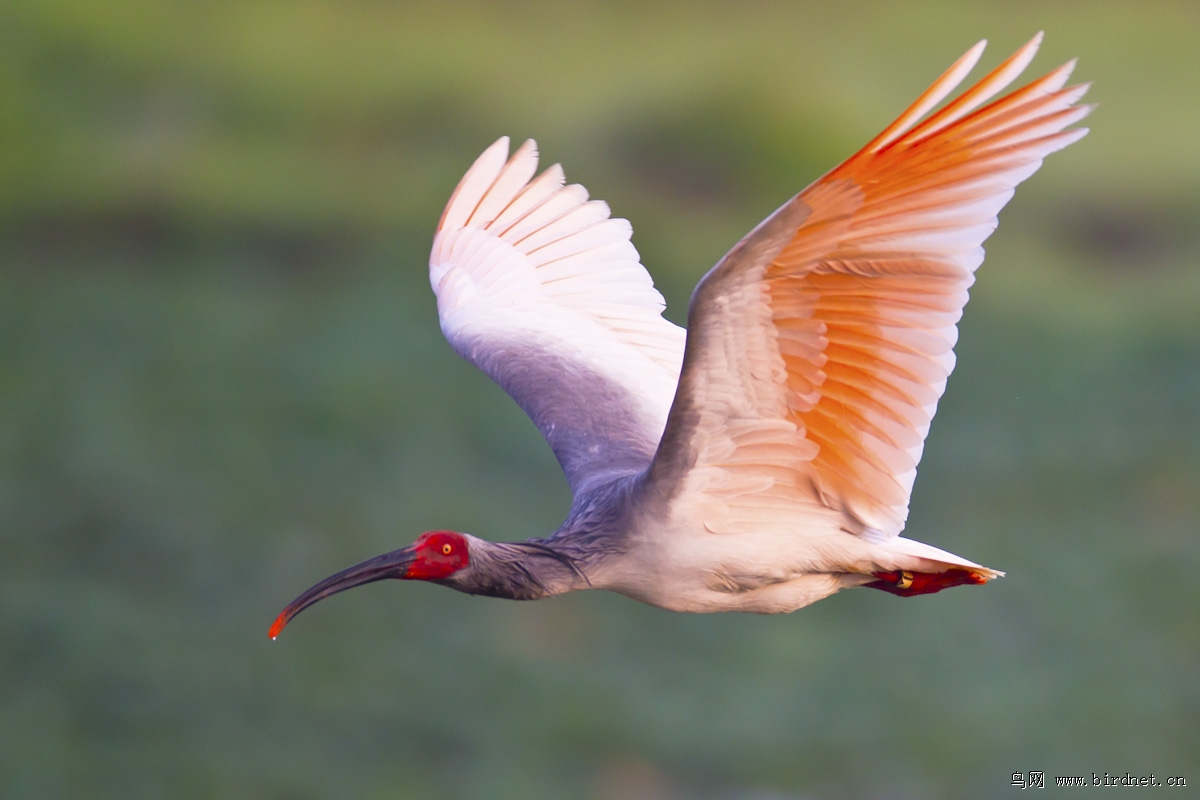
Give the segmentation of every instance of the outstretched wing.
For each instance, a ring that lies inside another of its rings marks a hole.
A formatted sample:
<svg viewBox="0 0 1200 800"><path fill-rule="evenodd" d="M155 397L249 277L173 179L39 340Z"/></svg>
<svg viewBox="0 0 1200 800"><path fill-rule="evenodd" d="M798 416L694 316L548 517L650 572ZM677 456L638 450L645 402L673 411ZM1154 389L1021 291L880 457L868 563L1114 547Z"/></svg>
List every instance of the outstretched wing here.
<svg viewBox="0 0 1200 800"><path fill-rule="evenodd" d="M432 249L429 271L444 335L457 352L485 372L519 404L547 439L576 495L596 481L646 469L658 445L677 384L685 338L684 331L661 317L664 302L630 241L632 230L627 220L610 218L607 204L589 199L581 185L564 185L563 172L556 163L536 178L537 145L529 139L508 159L509 140L505 136L488 148L463 177L444 211Z"/></svg>
<svg viewBox="0 0 1200 800"><path fill-rule="evenodd" d="M1089 113L1089 106L1075 106L1087 86L1064 88L1074 62L979 109L1024 70L1040 44L1041 33L989 75L925 121L919 121L963 80L983 52L983 41L969 51L887 129L856 154L796 196L750 233L705 277L692 297L682 381L650 479L671 486L672 508L704 507L709 530L742 530L774 521L794 529L806 513L815 524L836 525L879 542L895 537L905 525L911 489L929 425L954 363L955 329L983 254L981 243L997 226L997 213L1049 154L1084 136L1086 129L1065 129Z"/></svg>

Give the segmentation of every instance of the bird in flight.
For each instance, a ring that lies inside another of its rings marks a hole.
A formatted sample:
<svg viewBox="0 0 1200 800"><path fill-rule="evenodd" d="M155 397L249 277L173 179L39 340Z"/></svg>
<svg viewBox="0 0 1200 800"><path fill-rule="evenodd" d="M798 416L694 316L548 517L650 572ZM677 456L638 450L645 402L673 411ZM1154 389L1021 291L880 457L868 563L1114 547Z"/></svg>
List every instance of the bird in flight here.
<svg viewBox="0 0 1200 800"><path fill-rule="evenodd" d="M670 611L788 613L846 588L864 586L907 597L987 581L1004 574L901 534L925 437L955 360L956 325L1001 208L1047 156L1086 135L1086 128L1070 128L1092 109L1078 103L1088 86L1066 86L1074 61L993 101L1029 64L1042 40L1040 33L982 80L930 115L977 63L986 42L973 46L888 127L854 155L790 199L738 242L699 282L689 304L686 331L660 316L665 305L631 242L631 226L552 166L536 177L537 145L528 140L510 156L507 136L486 149L462 178L441 215L429 267L442 331L454 349L504 389L530 417L551 447L574 494L566 521L549 536L504 544L446 530L424 532L413 544L354 565L311 587L284 609L269 631L273 639L298 612L335 592L382 579L424 580L473 594L529 600L585 589L607 589Z"/></svg>

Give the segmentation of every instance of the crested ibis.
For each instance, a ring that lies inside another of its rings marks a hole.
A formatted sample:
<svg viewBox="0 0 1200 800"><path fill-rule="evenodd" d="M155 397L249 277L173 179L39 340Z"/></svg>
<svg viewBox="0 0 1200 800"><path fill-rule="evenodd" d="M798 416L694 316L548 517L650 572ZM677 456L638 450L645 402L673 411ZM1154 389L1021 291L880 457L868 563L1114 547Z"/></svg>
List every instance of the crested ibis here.
<svg viewBox="0 0 1200 800"><path fill-rule="evenodd" d="M686 331L660 316L665 305L631 242L631 226L552 166L534 178L539 156L531 139L510 155L507 136L488 147L462 178L443 212L433 244L429 269L442 331L454 349L500 385L532 419L552 449L574 494L566 521L550 536L503 544L448 530L425 532L411 545L354 565L311 587L284 609L269 631L273 639L299 611L339 591L382 579L424 580L472 594L528 600L584 589L607 589L671 611L788 613L846 588L864 586L907 597L987 581L1004 574L901 535L925 437L955 360L956 327L999 211L1048 155L1082 138L1088 129L1071 127L1092 109L1078 104L1088 85L1066 86L1074 61L993 101L1027 66L1041 42L1040 33L982 80L930 115L977 63L986 42L973 46L906 110L862 149L783 204L734 246L700 281L690 300Z"/></svg>

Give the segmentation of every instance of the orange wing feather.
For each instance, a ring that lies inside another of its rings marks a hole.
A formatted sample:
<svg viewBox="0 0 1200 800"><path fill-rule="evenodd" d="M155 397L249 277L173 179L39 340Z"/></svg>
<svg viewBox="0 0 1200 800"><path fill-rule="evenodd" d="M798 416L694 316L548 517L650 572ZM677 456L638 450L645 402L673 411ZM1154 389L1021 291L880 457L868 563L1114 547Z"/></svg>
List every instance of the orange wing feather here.
<svg viewBox="0 0 1200 800"><path fill-rule="evenodd" d="M1044 157L1083 136L1087 129L1066 129L1091 110L1076 104L1087 86L1064 88L1072 62L985 106L1030 63L1041 34L939 112L924 116L953 90L980 57L982 42L967 53L891 125L864 148L799 194L752 231L706 276L693 296L683 374L656 468L665 472L690 463L686 485L719 497L735 518L738 508L814 503L840 515L842 528L875 537L892 538L904 528L912 485L931 419L953 366L958 321L997 215L1018 184L1038 169ZM667 457L686 450L687 459Z"/></svg>
<svg viewBox="0 0 1200 800"><path fill-rule="evenodd" d="M951 104L909 130L919 117L908 112L888 131L798 196L813 212L764 272L773 319L787 371L787 414L819 448L813 460L820 491L840 498L872 527L892 534L903 528L913 479L930 421L953 365L956 327L983 251L979 245L995 226L995 215L1011 195L1013 186L1036 170L1044 156L1083 136L1086 130L1062 130L1091 110L1073 105L1087 87L1063 88L1072 63L977 111L971 111L1006 86L1029 63L1041 34Z"/></svg>

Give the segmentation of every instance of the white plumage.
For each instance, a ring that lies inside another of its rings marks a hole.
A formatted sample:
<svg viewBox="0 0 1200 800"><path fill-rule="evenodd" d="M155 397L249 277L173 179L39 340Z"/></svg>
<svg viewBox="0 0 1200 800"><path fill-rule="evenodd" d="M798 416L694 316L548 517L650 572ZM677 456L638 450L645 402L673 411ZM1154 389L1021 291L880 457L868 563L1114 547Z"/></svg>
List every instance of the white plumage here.
<svg viewBox="0 0 1200 800"><path fill-rule="evenodd" d="M787 202L742 239L699 283L690 303L687 332L662 318L663 303L630 240L631 226L552 166L536 178L536 145L528 140L510 157L503 137L479 156L453 193L438 227L429 267L442 329L451 345L505 389L534 421L554 452L575 495L567 521L549 537L501 544L450 531L427 531L413 545L363 562L316 584L285 608L270 630L273 638L296 613L334 592L384 578L430 580L470 593L528 600L590 587L610 589L658 606L679 611L789 612L846 587L865 585L907 597L990 580L1003 574L937 548L901 536L926 435L952 369L958 322L998 213L1047 155L1081 138L1087 129L1071 129L1091 108L1077 105L1087 86L1064 87L1074 62L993 101L1029 64L1041 40L1041 33L981 81L930 115L977 63L985 43L974 46L873 141Z"/></svg>
<svg viewBox="0 0 1200 800"><path fill-rule="evenodd" d="M664 304L630 241L631 228L553 166L536 178L536 145L528 140L509 159L507 137L482 153L451 196L434 241L430 273L444 333L452 345L504 387L537 423L551 444L578 499L618 478L635 481L625 556L598 563L588 581L670 609L788 611L847 586L877 581L881 573L960 571L978 583L1002 574L900 535L930 421L954 364L956 326L999 211L1047 155L1086 134L1070 127L1091 109L1076 105L1086 86L1063 89L1074 62L986 106L1025 69L1038 48L1041 33L976 85L929 116L978 61L985 43L975 45L887 129L855 155L789 201L738 244L699 284L691 302L688 334L661 318ZM607 387L596 397L571 384L579 381Z"/></svg>

